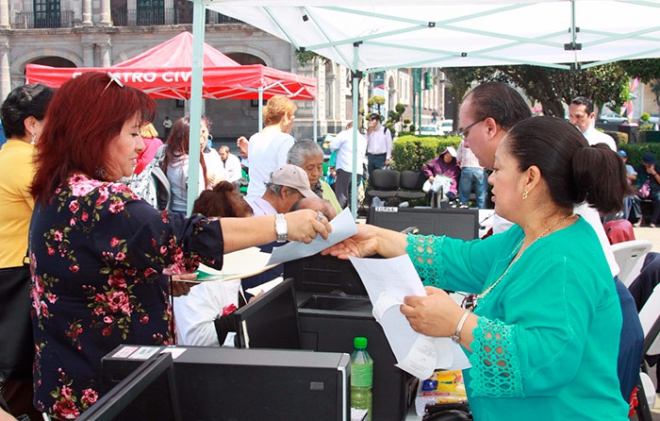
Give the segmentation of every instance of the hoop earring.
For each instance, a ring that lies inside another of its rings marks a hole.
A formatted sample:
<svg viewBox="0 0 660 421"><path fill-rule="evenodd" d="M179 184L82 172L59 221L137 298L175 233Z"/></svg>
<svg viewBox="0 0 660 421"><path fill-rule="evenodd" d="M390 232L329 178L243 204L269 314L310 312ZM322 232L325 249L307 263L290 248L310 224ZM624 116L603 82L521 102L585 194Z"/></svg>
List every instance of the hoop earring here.
<svg viewBox="0 0 660 421"><path fill-rule="evenodd" d="M35 145L36 141L36 135L33 131L33 133L31 133L30 142L31 145Z"/></svg>
<svg viewBox="0 0 660 421"><path fill-rule="evenodd" d="M523 200L526 200L528 196L528 191L526 190L524 190L522 197Z"/></svg>

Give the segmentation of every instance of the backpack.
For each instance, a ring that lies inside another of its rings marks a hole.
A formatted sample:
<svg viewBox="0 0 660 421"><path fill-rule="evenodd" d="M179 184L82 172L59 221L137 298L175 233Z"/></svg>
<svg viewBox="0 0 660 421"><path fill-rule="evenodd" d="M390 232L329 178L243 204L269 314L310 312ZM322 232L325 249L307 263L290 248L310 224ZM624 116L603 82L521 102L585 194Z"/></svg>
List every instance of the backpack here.
<svg viewBox="0 0 660 421"><path fill-rule="evenodd" d="M161 211L169 209L170 205L171 191L169 181L161 165L164 159L165 153L165 149L168 145L163 145L157 152L150 166L153 166L151 173L152 182L154 187L154 206Z"/></svg>
<svg viewBox="0 0 660 421"><path fill-rule="evenodd" d="M162 211L168 209L170 205L170 184L165 174L159 166L155 166L152 171L151 177L155 187L155 206L158 210Z"/></svg>

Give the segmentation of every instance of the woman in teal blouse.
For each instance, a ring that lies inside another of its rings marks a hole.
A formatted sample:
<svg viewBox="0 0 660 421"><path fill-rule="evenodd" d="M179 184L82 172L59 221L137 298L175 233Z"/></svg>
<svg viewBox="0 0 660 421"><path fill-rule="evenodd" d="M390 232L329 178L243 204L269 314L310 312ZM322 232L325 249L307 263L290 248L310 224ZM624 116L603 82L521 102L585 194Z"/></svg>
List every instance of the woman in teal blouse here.
<svg viewBox="0 0 660 421"><path fill-rule="evenodd" d="M388 258L408 253L425 284L428 297L407 297L401 310L416 331L430 336L450 337L462 345L472 364L464 373L469 402L475 420L561 420L570 419L627 420L628 406L621 397L616 369L622 318L614 283L597 236L589 224L573 213L573 206L585 201L606 214L618 209L628 188L623 160L607 147L589 146L583 136L568 123L552 117L537 117L518 123L501 143L496 154L494 170L488 181L493 185L495 213L517 224L504 233L469 242L443 237L406 235L367 225L360 225L358 234L325 252L341 257L349 254L362 257L378 254ZM479 294L472 312L455 304L443 289Z"/></svg>

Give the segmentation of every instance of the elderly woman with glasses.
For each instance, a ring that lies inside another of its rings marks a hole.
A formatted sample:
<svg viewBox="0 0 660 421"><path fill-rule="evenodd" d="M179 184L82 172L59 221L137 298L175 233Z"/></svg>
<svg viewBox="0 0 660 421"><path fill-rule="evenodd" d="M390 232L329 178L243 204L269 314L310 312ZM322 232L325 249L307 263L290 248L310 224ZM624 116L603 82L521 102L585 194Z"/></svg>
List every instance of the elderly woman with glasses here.
<svg viewBox="0 0 660 421"><path fill-rule="evenodd" d="M334 192L329 184L322 179L324 162L324 154L322 149L316 142L310 141L297 141L290 149L287 155L287 162L303 169L307 174L312 191L320 198L330 202L336 214L341 213L342 209Z"/></svg>
<svg viewBox="0 0 660 421"><path fill-rule="evenodd" d="M493 186L495 212L516 224L506 232L470 242L443 237L406 235L369 225L358 225L358 234L325 251L339 257L380 255L387 258L408 254L426 286L427 296L406 297L401 309L414 330L430 336L448 337L461 345L472 366L464 371L465 385L474 420L585 419L627 420L628 407L619 390L617 363L622 314L614 282L597 235L583 218L573 213L574 206L585 201L605 213L621 209L623 196L629 192L625 168L619 156L605 145L589 146L584 138L570 123L551 117L538 117L524 120L513 127L498 146L490 182ZM478 294L476 302L470 309L460 308L443 289Z"/></svg>
<svg viewBox="0 0 660 421"><path fill-rule="evenodd" d="M31 293L36 354L34 366L35 405L55 419L74 419L98 400L101 386L100 365L102 357L121 344L162 345L174 343L173 321L168 296L186 294L190 287L181 282L170 282L166 274L193 272L200 262L221 270L224 253L285 239L309 242L318 234L326 237L330 227L326 219L310 209L284 215L244 218L210 218L197 214L190 217L178 213L160 212L117 181L132 174L139 155L145 146L139 133L142 126L153 120L156 114L156 103L142 91L115 83L105 73L84 74L63 84L56 93L47 114L41 142L37 145L36 172L31 191L35 199L29 241L33 285Z"/></svg>

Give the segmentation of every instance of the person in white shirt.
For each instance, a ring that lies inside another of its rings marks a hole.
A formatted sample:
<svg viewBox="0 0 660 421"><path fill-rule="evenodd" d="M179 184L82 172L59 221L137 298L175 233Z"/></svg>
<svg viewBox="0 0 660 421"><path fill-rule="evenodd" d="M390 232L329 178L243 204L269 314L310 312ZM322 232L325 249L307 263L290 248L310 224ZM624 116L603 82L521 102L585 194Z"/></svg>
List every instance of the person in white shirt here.
<svg viewBox="0 0 660 421"><path fill-rule="evenodd" d="M253 135L248 142L248 154L250 163L249 172L250 182L248 186L247 197L260 197L265 191L271 173L287 163L287 153L296 140L290 134L295 117L296 105L289 99L282 96L273 96L268 102L264 110L264 128L259 132Z"/></svg>
<svg viewBox="0 0 660 421"><path fill-rule="evenodd" d="M349 122L344 130L337 135L330 143L329 147L331 151L337 151L336 163L335 166L337 174L334 187L338 202L342 209L346 207L350 198L351 178L353 170L353 123ZM357 184L360 184L362 178L367 145L366 140L362 134L357 131L357 158L355 171L357 175Z"/></svg>
<svg viewBox="0 0 660 421"><path fill-rule="evenodd" d="M617 151L616 143L612 137L595 129L595 113L593 107L593 101L583 96L580 96L573 99L569 107L569 119L570 123L576 126L583 134L590 145L601 143L608 145L613 151Z"/></svg>
<svg viewBox="0 0 660 421"><path fill-rule="evenodd" d="M231 153L229 146L224 145L219 148L219 154L223 170L224 179L229 182L233 183L241 178L241 164L239 158Z"/></svg>
<svg viewBox="0 0 660 421"><path fill-rule="evenodd" d="M204 117L202 124L202 129L200 136L200 148L206 166L207 178L207 187L212 188L225 178L222 162L219 153L212 146L210 131L210 120L208 123L208 127L205 128L204 121L209 121Z"/></svg>
<svg viewBox="0 0 660 421"><path fill-rule="evenodd" d="M249 168L248 152L249 142L247 138L241 135L237 140L237 146L239 149L240 159L241 165L241 169L248 172Z"/></svg>
<svg viewBox="0 0 660 421"><path fill-rule="evenodd" d="M386 127L381 126L381 117L378 113L373 113L368 117L369 127L366 135L367 145L368 171L369 179L374 169L382 169L390 164L392 145L392 134Z"/></svg>

